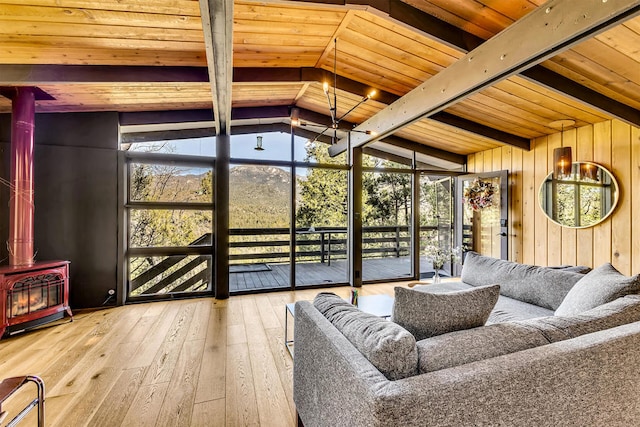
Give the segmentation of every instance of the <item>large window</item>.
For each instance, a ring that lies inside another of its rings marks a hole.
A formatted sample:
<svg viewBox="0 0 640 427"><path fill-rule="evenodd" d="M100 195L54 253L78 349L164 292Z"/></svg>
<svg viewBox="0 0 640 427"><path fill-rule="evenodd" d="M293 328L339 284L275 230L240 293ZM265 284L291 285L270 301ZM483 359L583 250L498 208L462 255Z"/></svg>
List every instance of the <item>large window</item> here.
<svg viewBox="0 0 640 427"><path fill-rule="evenodd" d="M346 152L334 158L329 156L327 143L288 134L272 132L231 136L230 140L229 193L229 259L229 294L264 290L345 284L349 282L349 228L349 169ZM123 224L127 234L122 238L127 301L168 297L212 294L214 220L215 137L123 144L122 162L123 192ZM413 278L416 270L413 242L413 178L419 176L410 163L395 156L365 154L363 159L362 214L362 278L363 282ZM428 212L420 217L420 239L451 240L451 179L441 181L427 180L421 181L421 210ZM421 259L422 273L429 272L429 263Z"/></svg>
<svg viewBox="0 0 640 427"><path fill-rule="evenodd" d="M165 154L136 152L132 150L126 154L126 201L124 209L127 234L127 246L125 254L127 274L127 300L132 300L175 296L181 294L203 293L211 290L213 202L212 180L213 176L213 160L191 159L185 156L170 158Z"/></svg>

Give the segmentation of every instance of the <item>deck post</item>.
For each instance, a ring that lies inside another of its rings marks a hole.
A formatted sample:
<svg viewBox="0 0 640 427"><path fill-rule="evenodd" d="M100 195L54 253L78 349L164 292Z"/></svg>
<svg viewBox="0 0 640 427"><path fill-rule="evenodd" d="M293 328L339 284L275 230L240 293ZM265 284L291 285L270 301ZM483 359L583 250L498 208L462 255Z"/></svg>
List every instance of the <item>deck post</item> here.
<svg viewBox="0 0 640 427"><path fill-rule="evenodd" d="M296 238L297 240L296 206L297 202L296 197L296 188L297 184L296 175L296 167L294 162L291 167L290 176L290 218L290 243L289 247L290 255L290 262L289 277L291 290L295 290L296 284ZM295 159L295 130L294 121L292 120L290 128L290 153L292 161Z"/></svg>
<svg viewBox="0 0 640 427"><path fill-rule="evenodd" d="M349 204L348 254L349 276L349 282L352 287L362 287L362 173L363 173L362 160L363 154L361 146L350 150L350 169L348 194Z"/></svg>
<svg viewBox="0 0 640 427"><path fill-rule="evenodd" d="M222 133L216 137L216 157L214 179L214 230L213 253L215 276L213 291L216 299L225 299L229 297L229 181L230 159L230 135Z"/></svg>
<svg viewBox="0 0 640 427"><path fill-rule="evenodd" d="M421 239L420 205L420 196L421 172L416 170L417 163L415 151L412 158L412 166L413 170L411 187L412 193L410 236L411 272L413 280L419 280L420 276L420 261Z"/></svg>

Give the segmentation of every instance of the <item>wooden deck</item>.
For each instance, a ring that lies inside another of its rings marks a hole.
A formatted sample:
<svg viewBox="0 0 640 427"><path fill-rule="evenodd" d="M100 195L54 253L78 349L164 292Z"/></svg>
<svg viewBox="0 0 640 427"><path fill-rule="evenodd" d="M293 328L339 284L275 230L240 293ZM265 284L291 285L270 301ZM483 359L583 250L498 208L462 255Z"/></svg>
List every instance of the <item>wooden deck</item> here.
<svg viewBox="0 0 640 427"><path fill-rule="evenodd" d="M269 265L272 270L230 274L230 291L235 292L248 290L290 288L290 263L275 263ZM302 263L296 264L296 286L348 283L346 260L333 260L329 263ZM395 257L376 258L363 260L363 281L375 280L402 279L409 280L411 272L410 259L407 255L399 258ZM422 274L433 272L430 262L421 257Z"/></svg>
<svg viewBox="0 0 640 427"><path fill-rule="evenodd" d="M118 427L170 426L203 427L230 426L295 426L295 410L292 398L292 359L284 344L285 304L299 300L311 300L321 289L302 290L233 296L226 300L204 298L136 304L88 312L77 312L73 322L66 321L0 340L0 379L27 374L42 376L46 387L46 426L51 427L65 426ZM35 396L35 387L26 386L1 406L13 415ZM361 295L385 294L393 295L394 284L365 285ZM344 298L349 296L349 287L337 287L330 290ZM35 410L20 425L35 426Z"/></svg>

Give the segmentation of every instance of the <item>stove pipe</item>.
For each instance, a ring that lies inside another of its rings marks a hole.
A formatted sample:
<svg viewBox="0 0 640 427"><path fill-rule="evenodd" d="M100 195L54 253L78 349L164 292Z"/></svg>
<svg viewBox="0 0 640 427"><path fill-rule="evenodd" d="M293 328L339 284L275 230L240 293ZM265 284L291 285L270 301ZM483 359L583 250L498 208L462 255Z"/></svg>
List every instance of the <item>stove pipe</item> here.
<svg viewBox="0 0 640 427"><path fill-rule="evenodd" d="M35 117L35 96L33 88L27 87L17 87L12 102L12 118L10 180L11 184L10 197L9 238L7 244L9 255L9 265L14 266L28 266L34 264L34 202L33 179L33 160Z"/></svg>

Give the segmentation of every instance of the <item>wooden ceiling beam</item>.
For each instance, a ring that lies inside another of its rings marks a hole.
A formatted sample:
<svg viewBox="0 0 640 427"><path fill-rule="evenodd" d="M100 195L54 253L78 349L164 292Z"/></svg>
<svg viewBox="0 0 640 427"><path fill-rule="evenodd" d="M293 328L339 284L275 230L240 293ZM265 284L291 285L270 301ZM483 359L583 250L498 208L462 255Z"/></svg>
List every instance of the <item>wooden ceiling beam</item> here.
<svg viewBox="0 0 640 427"><path fill-rule="evenodd" d="M231 117L232 120L244 120L261 119L288 118L290 115L290 106L263 106L261 107L236 107L232 108Z"/></svg>
<svg viewBox="0 0 640 427"><path fill-rule="evenodd" d="M582 85L572 80L541 66L536 66L524 71L519 75L532 82L543 86L553 91L560 92L564 95L600 111L605 114L613 116L634 126L640 126L640 110L634 108L606 96Z"/></svg>
<svg viewBox="0 0 640 427"><path fill-rule="evenodd" d="M438 42L460 51L466 54L486 41L473 34L458 28L427 13L400 0L293 0L295 1L342 5L347 6L364 6L375 10L386 15L398 23L414 30ZM640 110L634 108L601 94L540 65L535 65L520 74L533 83L539 84L557 93L564 95L613 117L617 118L635 126L640 126Z"/></svg>
<svg viewBox="0 0 640 427"><path fill-rule="evenodd" d="M528 151L531 149L531 142L529 139L506 132L498 130L488 126L442 111L441 111L429 117L429 119L458 128L466 131L472 133L486 137L502 143Z"/></svg>
<svg viewBox="0 0 640 427"><path fill-rule="evenodd" d="M436 148L427 146L407 139L395 136L389 136L379 141L401 148L417 152L425 155L461 165L466 164L466 156L454 153Z"/></svg>
<svg viewBox="0 0 640 427"><path fill-rule="evenodd" d="M215 126L219 133L229 135L230 131L232 100L232 76L233 36L233 0L199 0L205 44L206 56L212 95Z"/></svg>
<svg viewBox="0 0 640 427"><path fill-rule="evenodd" d="M640 6L636 0L585 0L578 3L552 0L530 13L447 68L414 89L397 101L359 125L356 129L375 131L377 135L358 133L351 135L351 145L356 147L388 136L411 123L439 112L481 90L535 65L607 29L639 14ZM343 140L330 149L332 156L347 149L347 141Z"/></svg>
<svg viewBox="0 0 640 427"><path fill-rule="evenodd" d="M137 132L123 133L121 136L121 143L136 143L160 141L185 139L209 137L216 137L216 129L212 127L207 127L205 128L170 130L165 130L146 132Z"/></svg>
<svg viewBox="0 0 640 427"><path fill-rule="evenodd" d="M35 85L69 83L114 83L157 82L209 82L208 69L203 67L163 66L106 66L72 65L0 64L0 85L9 85L22 84Z"/></svg>
<svg viewBox="0 0 640 427"><path fill-rule="evenodd" d="M404 157L381 150L369 147L363 147L363 153L368 155L386 160L405 165L410 166L413 164L412 159Z"/></svg>
<svg viewBox="0 0 640 427"><path fill-rule="evenodd" d="M213 121L213 112L209 109L194 109L190 110L177 110L155 111L133 112L123 112L119 113L119 122L121 126L144 125L175 123L204 122Z"/></svg>

